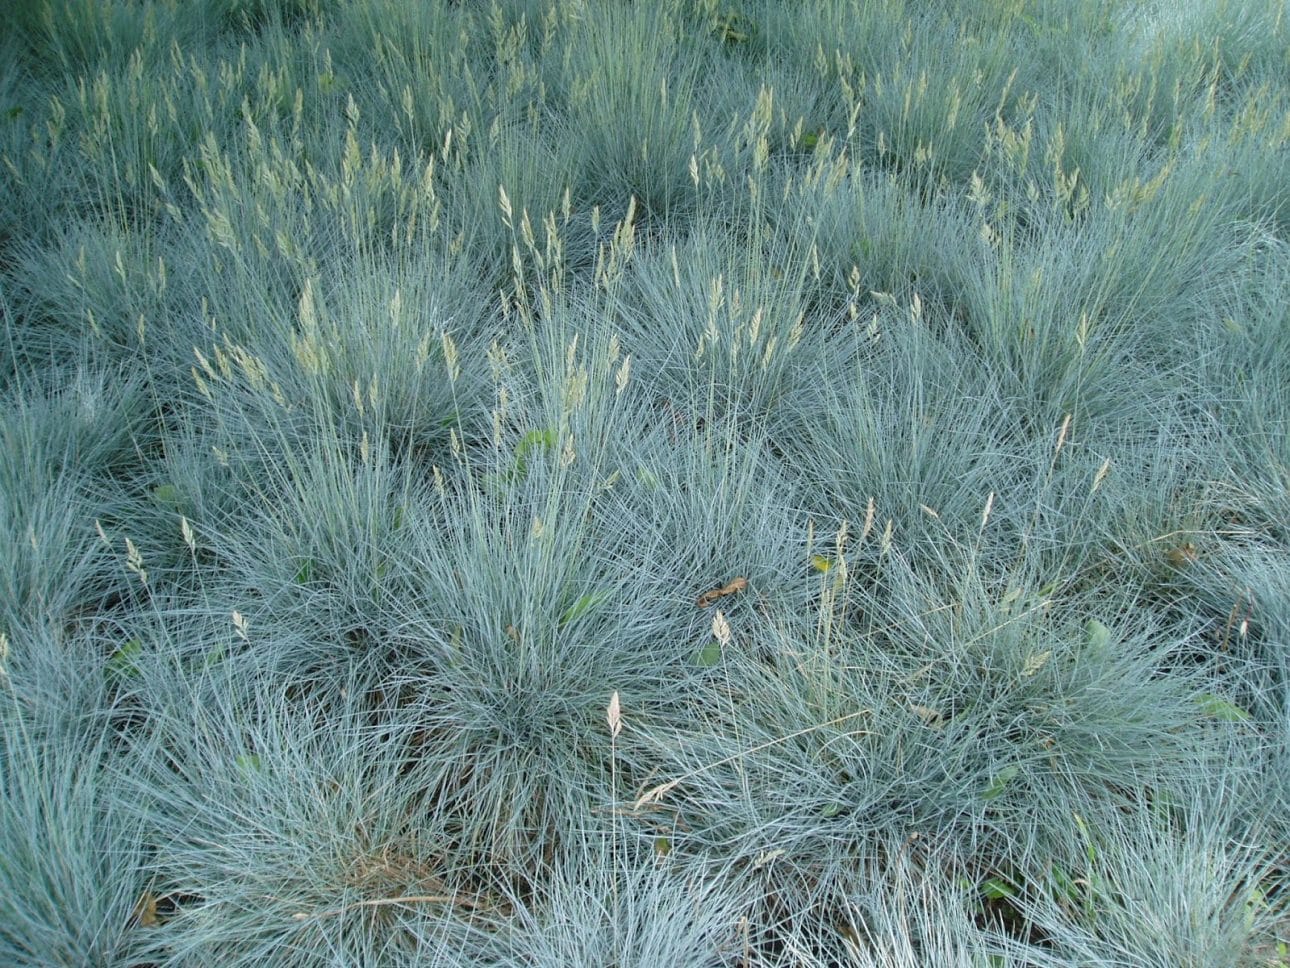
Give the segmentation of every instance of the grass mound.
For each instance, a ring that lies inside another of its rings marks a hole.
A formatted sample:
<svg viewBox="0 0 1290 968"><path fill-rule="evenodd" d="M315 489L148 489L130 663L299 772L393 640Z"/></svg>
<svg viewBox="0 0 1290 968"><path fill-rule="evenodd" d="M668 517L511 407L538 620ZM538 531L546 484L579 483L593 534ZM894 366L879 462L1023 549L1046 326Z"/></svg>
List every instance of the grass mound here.
<svg viewBox="0 0 1290 968"><path fill-rule="evenodd" d="M766 0L410 2L406 0L23 0L0 33L0 709L0 958L5 965L923 966L1290 965L1290 180L1290 31L1282 2L1194 3L1185 16L1148 3Z"/></svg>

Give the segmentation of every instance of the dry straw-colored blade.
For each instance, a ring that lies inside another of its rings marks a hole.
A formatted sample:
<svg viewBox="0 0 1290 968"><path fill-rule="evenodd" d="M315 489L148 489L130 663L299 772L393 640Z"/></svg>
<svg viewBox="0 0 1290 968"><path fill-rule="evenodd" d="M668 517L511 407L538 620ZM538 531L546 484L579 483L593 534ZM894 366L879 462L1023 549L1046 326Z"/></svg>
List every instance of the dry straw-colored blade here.
<svg viewBox="0 0 1290 968"><path fill-rule="evenodd" d="M607 720L611 733L611 737L615 739L619 736L622 726L620 700L618 691L614 691L609 702L607 712Z"/></svg>
<svg viewBox="0 0 1290 968"><path fill-rule="evenodd" d="M652 788L635 801L634 808L638 810L642 807L651 804L659 803L665 795L678 785L679 779L674 780L661 784Z"/></svg>
<svg viewBox="0 0 1290 968"><path fill-rule="evenodd" d="M713 618L712 625L712 631L714 636L723 648L727 647L730 643L732 635L729 625L722 611L718 609Z"/></svg>

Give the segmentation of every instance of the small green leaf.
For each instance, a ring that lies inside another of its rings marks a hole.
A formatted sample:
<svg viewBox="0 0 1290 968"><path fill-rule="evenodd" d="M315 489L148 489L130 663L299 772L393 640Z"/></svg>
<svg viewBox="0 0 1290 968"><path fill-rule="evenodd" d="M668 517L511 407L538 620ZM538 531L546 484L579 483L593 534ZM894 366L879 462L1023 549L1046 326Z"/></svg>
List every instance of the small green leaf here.
<svg viewBox="0 0 1290 968"><path fill-rule="evenodd" d="M308 584L312 575L312 561L308 557L302 560L294 579L297 584L304 585Z"/></svg>
<svg viewBox="0 0 1290 968"><path fill-rule="evenodd" d="M1002 795L1011 781L1018 775L1019 769L1015 764L1005 768L995 775L982 794L982 798L986 800L996 799Z"/></svg>
<svg viewBox="0 0 1290 968"><path fill-rule="evenodd" d="M823 573L829 572L833 566L832 562L828 557L817 555L811 557L811 565L814 570Z"/></svg>
<svg viewBox="0 0 1290 968"><path fill-rule="evenodd" d="M819 134L816 132L807 132L802 135L801 144L804 150L809 151L813 151L817 146L819 139Z"/></svg>
<svg viewBox="0 0 1290 968"><path fill-rule="evenodd" d="M666 856L671 852L672 848L669 838L662 836L658 836L654 842L654 849L659 856Z"/></svg>
<svg viewBox="0 0 1290 968"><path fill-rule="evenodd" d="M637 471L637 477L641 484L651 491L657 489L660 483L656 475L646 468L641 467Z"/></svg>
<svg viewBox="0 0 1290 968"><path fill-rule="evenodd" d="M1248 722L1252 717L1247 711L1221 696L1211 693L1206 693L1197 697L1196 701L1207 715L1217 720L1227 722Z"/></svg>
<svg viewBox="0 0 1290 968"><path fill-rule="evenodd" d="M143 646L142 640L132 638L113 652L107 662L107 670L110 676L118 678L133 678L138 676L140 671L136 661L142 656Z"/></svg>
<svg viewBox="0 0 1290 968"><path fill-rule="evenodd" d="M6 110L5 115L8 120L15 120L21 116L24 110L22 106L14 106Z"/></svg>
<svg viewBox="0 0 1290 968"><path fill-rule="evenodd" d="M608 599L609 593L606 589L585 594L578 599L564 611L559 620L560 625L566 625L582 617Z"/></svg>
<svg viewBox="0 0 1290 968"><path fill-rule="evenodd" d="M836 816L842 811L842 805L837 802L830 802L823 807L821 811L821 815L826 818L831 818Z"/></svg>
<svg viewBox="0 0 1290 968"><path fill-rule="evenodd" d="M695 659L696 664L703 668L710 668L715 666L720 662L721 656L721 645L715 640L709 642L697 655Z"/></svg>

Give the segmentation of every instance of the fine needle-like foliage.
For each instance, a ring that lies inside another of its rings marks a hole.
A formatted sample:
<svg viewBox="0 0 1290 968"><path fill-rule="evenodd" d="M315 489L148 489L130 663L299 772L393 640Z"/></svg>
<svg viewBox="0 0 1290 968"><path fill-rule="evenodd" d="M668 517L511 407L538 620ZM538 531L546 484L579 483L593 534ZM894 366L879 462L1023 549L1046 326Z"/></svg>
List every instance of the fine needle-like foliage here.
<svg viewBox="0 0 1290 968"><path fill-rule="evenodd" d="M771 968L775 966L1290 966L1290 26L1283 1L1056 0L596 0L13 0L0 37L0 964Z"/></svg>

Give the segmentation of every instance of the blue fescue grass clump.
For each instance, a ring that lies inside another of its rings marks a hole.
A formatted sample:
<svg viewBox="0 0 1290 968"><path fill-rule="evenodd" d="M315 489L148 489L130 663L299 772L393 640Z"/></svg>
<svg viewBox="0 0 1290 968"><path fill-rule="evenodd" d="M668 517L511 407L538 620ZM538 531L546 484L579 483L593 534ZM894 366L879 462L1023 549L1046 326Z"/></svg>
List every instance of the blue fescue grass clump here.
<svg viewBox="0 0 1290 968"><path fill-rule="evenodd" d="M533 0L434 4L346 0L23 0L0 40L0 792L0 963L19 965L546 965L1290 965L1290 237L1290 63L1285 4L1020 3L672 0L632 5Z"/></svg>

